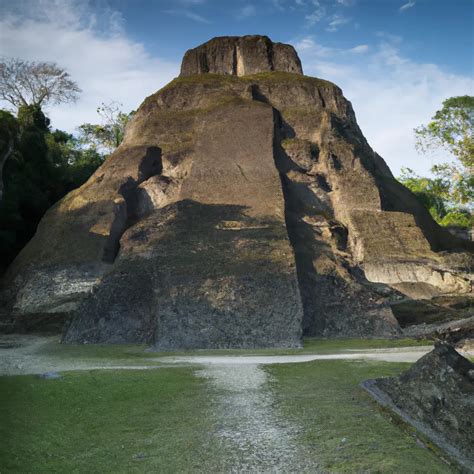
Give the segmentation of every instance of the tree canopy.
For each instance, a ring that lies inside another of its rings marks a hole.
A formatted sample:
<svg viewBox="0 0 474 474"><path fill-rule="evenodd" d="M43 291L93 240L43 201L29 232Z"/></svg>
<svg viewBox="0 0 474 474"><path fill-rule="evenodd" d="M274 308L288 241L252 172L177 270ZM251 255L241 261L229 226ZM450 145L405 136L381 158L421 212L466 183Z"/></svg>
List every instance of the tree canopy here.
<svg viewBox="0 0 474 474"><path fill-rule="evenodd" d="M430 122L415 129L418 149L423 152L434 148L443 147L453 154L461 163L465 167L474 167L474 97L468 95L449 98L444 101L441 109L437 111Z"/></svg>
<svg viewBox="0 0 474 474"><path fill-rule="evenodd" d="M17 117L5 111L0 111L0 150L12 149L3 166L3 194L0 204L0 274L34 234L38 223L48 208L70 191L84 183L103 161L104 157L95 151L84 149L74 136L60 130L50 131L49 121L37 105L20 106Z"/></svg>
<svg viewBox="0 0 474 474"><path fill-rule="evenodd" d="M13 153L17 144L18 140L19 129L17 121L13 115L6 111L0 110L0 202L3 195L3 166Z"/></svg>
<svg viewBox="0 0 474 474"><path fill-rule="evenodd" d="M0 62L0 99L9 103L18 109L22 106L34 106L41 107L47 104L58 104L68 102L74 102L77 98L81 90L76 83L72 80L67 72L56 64L51 62L32 62L23 60L16 58L4 59Z"/></svg>
<svg viewBox="0 0 474 474"><path fill-rule="evenodd" d="M443 177L437 177L431 178L418 176L411 168L402 168L401 173L398 179L401 183L413 192L424 206L428 209L434 220L443 226L453 226L469 228L474 224L474 219L469 209L454 203L450 200L450 194L451 184L450 180Z"/></svg>
<svg viewBox="0 0 474 474"><path fill-rule="evenodd" d="M60 130L51 130L49 120L43 112L45 105L76 101L81 90L64 69L52 62L31 62L14 58L0 61L0 98L15 107L16 116L6 110L0 110L0 274L33 235L40 220L48 208L70 191L80 186L87 180L106 158L123 140L126 126L133 114L122 113L119 103L101 104L97 111L102 120L100 124L84 124L80 126L78 137Z"/></svg>
<svg viewBox="0 0 474 474"><path fill-rule="evenodd" d="M423 153L436 149L445 149L455 157L456 162L446 162L433 166L432 171L435 176L449 184L445 191L445 198L459 205L471 205L474 199L474 96L465 96L453 97L444 101L441 109L437 111L430 122L415 129L416 143L417 149Z"/></svg>
<svg viewBox="0 0 474 474"><path fill-rule="evenodd" d="M133 116L135 112L125 113L119 108L123 105L117 102L113 102L109 104L102 103L96 110L101 119L101 124L95 124L85 123L78 128L79 132L79 139L84 146L109 154L118 147L122 141L124 137L126 127Z"/></svg>
<svg viewBox="0 0 474 474"><path fill-rule="evenodd" d="M0 274L33 235L40 220L48 208L70 191L82 185L122 141L126 126L133 113L127 114L121 111L118 103L108 105L102 104L97 110L103 121L100 125L86 124L79 127L79 137L60 130L51 130L49 120L43 112L40 105L21 105L18 109L16 117L7 111L0 111L0 158L4 157L3 163L3 196L0 202Z"/></svg>

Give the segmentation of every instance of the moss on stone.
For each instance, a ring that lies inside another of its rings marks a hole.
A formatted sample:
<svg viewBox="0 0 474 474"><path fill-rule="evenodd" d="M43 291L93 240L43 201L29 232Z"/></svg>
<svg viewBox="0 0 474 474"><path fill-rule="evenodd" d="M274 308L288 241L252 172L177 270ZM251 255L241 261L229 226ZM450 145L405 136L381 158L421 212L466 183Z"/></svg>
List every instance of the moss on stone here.
<svg viewBox="0 0 474 474"><path fill-rule="evenodd" d="M286 138L282 140L281 144L283 148L290 148L302 146L309 146L312 142L309 140L298 138L294 137L296 138Z"/></svg>
<svg viewBox="0 0 474 474"><path fill-rule="evenodd" d="M294 73L276 71L272 72L264 72L252 75L242 76L240 79L247 82L252 81L270 84L273 83L281 83L288 84L303 83L315 85L319 87L338 88L332 82L317 78Z"/></svg>
<svg viewBox="0 0 474 474"><path fill-rule="evenodd" d="M314 85L318 87L337 88L337 86L329 81L309 76L286 72L274 71L242 76L236 76L220 74L197 74L188 76L178 77L165 86L150 97L151 98L166 91L172 90L177 87L189 85L201 85L217 87L221 87L224 85L235 85L244 83L252 83L277 84L282 83L286 84L290 83L304 83Z"/></svg>
<svg viewBox="0 0 474 474"><path fill-rule="evenodd" d="M162 90L174 85L181 84L216 84L221 85L224 83L231 83L238 82L239 78L235 76L220 74L216 74L209 73L205 74L198 74L187 76L181 76L176 78L164 88Z"/></svg>

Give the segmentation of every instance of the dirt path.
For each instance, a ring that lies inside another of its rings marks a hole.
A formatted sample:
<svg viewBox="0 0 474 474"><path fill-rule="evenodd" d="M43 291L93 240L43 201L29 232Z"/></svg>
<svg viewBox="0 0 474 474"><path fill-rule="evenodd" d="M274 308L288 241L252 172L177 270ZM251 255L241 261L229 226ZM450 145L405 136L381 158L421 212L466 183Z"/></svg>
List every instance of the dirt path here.
<svg viewBox="0 0 474 474"><path fill-rule="evenodd" d="M414 362L431 350L430 346L399 348L347 351L331 354L312 354L290 355L260 356L188 356L136 357L128 360L125 354L116 358L81 357L63 357L59 354L44 349L58 341L56 337L8 335L10 336L0 336L0 375L40 374L52 371L56 372L82 370L105 369L121 369L125 370L152 369L198 364L209 368L216 366L258 366L264 364L297 363L318 360L349 360L359 359L395 362Z"/></svg>
<svg viewBox="0 0 474 474"><path fill-rule="evenodd" d="M409 347L378 349L362 350L353 351L351 350L332 354L316 354L261 356L195 356L163 357L151 359L163 363L196 364L202 364L207 366L220 365L230 365L234 366L247 365L276 364L282 364L308 362L318 360L353 360L357 359L372 360L391 362L414 362L427 353L432 350L432 346L418 346L414 347Z"/></svg>
<svg viewBox="0 0 474 474"><path fill-rule="evenodd" d="M216 433L222 452L226 453L225 458L232 472L294 472L296 467L303 462L307 472L318 472L318 465L310 466L310 456L302 451L301 443L298 442L298 434L303 429L284 417L275 405L275 398L270 387L268 374L260 364L248 363L241 365L210 364L194 372L196 376L206 378L212 388L214 409L212 415L216 417L218 429Z"/></svg>

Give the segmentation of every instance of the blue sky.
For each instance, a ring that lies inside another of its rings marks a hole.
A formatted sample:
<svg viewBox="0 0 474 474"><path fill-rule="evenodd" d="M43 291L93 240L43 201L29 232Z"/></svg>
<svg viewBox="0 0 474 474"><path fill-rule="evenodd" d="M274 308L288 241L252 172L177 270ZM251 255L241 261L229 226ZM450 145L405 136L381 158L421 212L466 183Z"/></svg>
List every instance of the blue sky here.
<svg viewBox="0 0 474 474"><path fill-rule="evenodd" d="M132 1L116 0L110 3L121 12L126 20L126 27L136 40L145 42L153 54L171 58L181 55L191 44L198 44L213 36L252 34L265 34L277 41L289 42L315 34L321 42L335 48L349 48L355 43L375 46L380 40L380 33L401 37L404 41L402 50L414 60L435 63L457 73L472 73L472 31L474 4L472 0L343 0L299 0L270 0L248 1L196 0L168 1L138 0Z"/></svg>
<svg viewBox="0 0 474 474"><path fill-rule="evenodd" d="M185 51L215 36L253 34L266 34L275 41L289 42L295 46L302 60L305 73L333 81L342 88L347 98L352 101L360 126L373 148L384 157L396 175L402 165L426 174L432 164L447 157L442 153L428 157L418 155L414 148L413 128L428 121L446 97L474 93L473 79L474 73L473 46L474 0L128 0L0 0L0 56L14 56L31 60L54 61L66 68L84 91L77 104L47 109L55 127L72 131L82 122L98 120L95 111L100 102L119 101L125 110L137 108L144 98L161 87L178 74L181 58Z"/></svg>

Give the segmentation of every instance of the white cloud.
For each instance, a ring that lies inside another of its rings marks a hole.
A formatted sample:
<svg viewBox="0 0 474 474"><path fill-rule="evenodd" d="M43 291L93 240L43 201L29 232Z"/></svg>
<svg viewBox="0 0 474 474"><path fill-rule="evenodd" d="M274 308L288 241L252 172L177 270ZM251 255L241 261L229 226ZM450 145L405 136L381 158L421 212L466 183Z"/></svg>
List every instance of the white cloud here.
<svg viewBox="0 0 474 474"><path fill-rule="evenodd" d="M305 16L308 26L313 26L317 23L321 21L326 15L326 9L322 6L318 6L312 13L305 15Z"/></svg>
<svg viewBox="0 0 474 474"><path fill-rule="evenodd" d="M338 31L339 27L350 22L350 19L345 17L341 15L336 14L332 16L327 29L325 29L329 32L334 32Z"/></svg>
<svg viewBox="0 0 474 474"><path fill-rule="evenodd" d="M211 23L208 19L194 12L186 10L184 10L183 12L182 10L182 15L192 20L203 23Z"/></svg>
<svg viewBox="0 0 474 474"><path fill-rule="evenodd" d="M369 46L365 44L361 45L359 45L352 48L349 51L354 53L361 54L368 52L369 48Z"/></svg>
<svg viewBox="0 0 474 474"><path fill-rule="evenodd" d="M256 15L256 7L253 5L246 5L240 9L237 15L238 20L239 19L243 19L251 17Z"/></svg>
<svg viewBox="0 0 474 474"><path fill-rule="evenodd" d="M311 50L315 47L315 43L313 39L311 37L307 37L302 39L295 44L295 48L299 51Z"/></svg>
<svg viewBox="0 0 474 474"><path fill-rule="evenodd" d="M374 34L378 37L383 39L384 40L389 42L394 45L398 45L402 43L403 39L401 36L388 33L384 31L378 31Z"/></svg>
<svg viewBox="0 0 474 474"><path fill-rule="evenodd" d="M283 11L285 10L285 7L283 3L282 4L283 0L271 0L271 2L273 6L276 10Z"/></svg>
<svg viewBox="0 0 474 474"><path fill-rule="evenodd" d="M409 2L403 5L399 8L399 11L402 12L415 6L416 2L412 0L409 1Z"/></svg>
<svg viewBox="0 0 474 474"><path fill-rule="evenodd" d="M204 4L208 1L206 0L177 0L177 2L187 6L192 5L199 5Z"/></svg>
<svg viewBox="0 0 474 474"><path fill-rule="evenodd" d="M129 39L123 31L123 21L116 12L109 10L102 11L98 13L86 10L84 2L53 1L39 1L37 6L42 8L30 10L28 19L14 11L0 19L0 56L20 57L27 60L56 62L67 70L83 91L77 103L51 107L46 110L52 121L54 127L72 131L83 122L97 122L96 108L103 102L117 101L123 104L124 111L135 109L139 106L143 99L163 86L179 72L179 65L150 56L142 44Z"/></svg>
<svg viewBox="0 0 474 474"><path fill-rule="evenodd" d="M184 9L180 10L163 10L163 13L172 15L181 16L200 23L204 23L208 24L211 23L207 18L192 11Z"/></svg>
<svg viewBox="0 0 474 474"><path fill-rule="evenodd" d="M432 157L418 154L415 150L413 128L428 122L446 98L459 95L474 95L474 80L469 77L450 73L433 64L418 63L403 56L393 43L382 42L375 48L367 49L364 57L359 54L347 55L349 51L365 49L357 47L346 50L331 50L331 54L320 54L330 49L318 44L311 38L296 43L306 74L330 80L342 88L346 97L352 102L360 127L372 147L386 160L393 172L397 175L401 166L409 167L421 174L427 174L433 164L451 158L443 154Z"/></svg>
<svg viewBox="0 0 474 474"><path fill-rule="evenodd" d="M321 44L316 42L312 36L308 36L301 39L295 43L295 47L298 51L305 52L309 52L312 57L325 58L330 56L334 57L339 56L350 54L362 54L368 52L369 46L365 44L346 49L340 48L333 48L324 46Z"/></svg>

